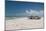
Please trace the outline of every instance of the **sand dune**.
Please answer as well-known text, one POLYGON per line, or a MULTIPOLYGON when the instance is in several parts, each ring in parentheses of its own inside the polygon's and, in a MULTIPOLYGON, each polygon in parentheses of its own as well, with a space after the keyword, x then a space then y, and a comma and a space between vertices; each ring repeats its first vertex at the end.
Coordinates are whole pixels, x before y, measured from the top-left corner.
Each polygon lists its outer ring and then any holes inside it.
POLYGON ((28 19, 27 17, 21 17, 23 18, 18 18, 6 21, 6 30, 10 30, 21 29, 28 29, 39 28, 43 28, 43 16, 41 19, 37 20, 28 19))

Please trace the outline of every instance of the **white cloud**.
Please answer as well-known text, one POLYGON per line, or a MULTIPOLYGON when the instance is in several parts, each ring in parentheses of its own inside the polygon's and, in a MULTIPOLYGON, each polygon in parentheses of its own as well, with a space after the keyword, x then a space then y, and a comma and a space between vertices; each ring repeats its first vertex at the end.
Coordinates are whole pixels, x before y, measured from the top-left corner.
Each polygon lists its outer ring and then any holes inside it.
POLYGON ((36 10, 29 10, 31 11, 26 10, 25 13, 29 15, 30 17, 30 15, 34 15, 35 17, 35 15, 39 16, 43 16, 43 10, 38 11, 36 10))

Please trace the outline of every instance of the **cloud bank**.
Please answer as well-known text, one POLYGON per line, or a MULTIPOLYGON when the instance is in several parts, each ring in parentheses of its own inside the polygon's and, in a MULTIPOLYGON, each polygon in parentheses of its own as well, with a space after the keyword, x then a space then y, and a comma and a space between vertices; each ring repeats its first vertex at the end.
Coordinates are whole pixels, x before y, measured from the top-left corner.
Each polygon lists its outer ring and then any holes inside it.
POLYGON ((29 10, 31 11, 27 10, 24 12, 29 16, 33 15, 34 16, 43 16, 43 12, 44 14, 43 10, 38 11, 36 10, 29 10))

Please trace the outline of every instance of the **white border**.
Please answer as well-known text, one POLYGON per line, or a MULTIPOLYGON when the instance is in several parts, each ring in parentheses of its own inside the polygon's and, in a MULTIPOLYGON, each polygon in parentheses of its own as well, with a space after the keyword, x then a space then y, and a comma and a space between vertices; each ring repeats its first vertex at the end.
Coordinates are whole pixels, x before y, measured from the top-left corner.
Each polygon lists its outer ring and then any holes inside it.
POLYGON ((0 31, 4 31, 4 6, 5 8, 4 4, 5 6, 4 0, 0 0, 0 31))
POLYGON ((44 0, 44 31, 46 31, 46 0, 44 0))
MULTIPOLYGON (((0 31, 4 31, 4 20, 5 19, 4 16, 5 16, 5 0, 0 0, 0 31)), ((20 31, 46 31, 46 28, 45 29, 34 29, 34 30, 20 30, 20 31)), ((31 1, 31 2, 44 2, 45 1, 45 3, 46 3, 46 1, 45 0, 29 0, 29 3, 31 1)), ((44 12, 45 13, 45 18, 46 18, 46 6, 45 6, 45 11, 44 12)), ((46 23, 46 19, 45 20, 44 22, 46 23)), ((28 0, 25 0, 25 1, 28 1, 28 0)), ((45 27, 46 27, 46 24, 45 27)), ((18 0, 17 0, 18 1, 18 0)), ((24 1, 24 0, 23 0, 24 1)), ((45 4, 46 5, 46 4, 45 4)))

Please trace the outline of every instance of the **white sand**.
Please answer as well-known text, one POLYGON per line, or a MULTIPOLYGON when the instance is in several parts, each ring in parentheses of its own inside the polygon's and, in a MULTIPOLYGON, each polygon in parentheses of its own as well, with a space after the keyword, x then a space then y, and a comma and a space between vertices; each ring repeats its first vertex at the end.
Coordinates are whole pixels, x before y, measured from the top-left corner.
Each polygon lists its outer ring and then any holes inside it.
POLYGON ((6 21, 6 30, 10 30, 21 29, 27 29, 32 28, 30 29, 35 28, 43 28, 43 18, 42 18, 39 20, 33 20, 26 18, 28 17, 24 17, 22 18, 18 18, 6 21))

